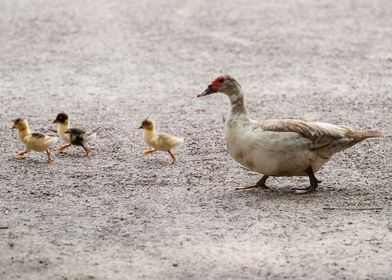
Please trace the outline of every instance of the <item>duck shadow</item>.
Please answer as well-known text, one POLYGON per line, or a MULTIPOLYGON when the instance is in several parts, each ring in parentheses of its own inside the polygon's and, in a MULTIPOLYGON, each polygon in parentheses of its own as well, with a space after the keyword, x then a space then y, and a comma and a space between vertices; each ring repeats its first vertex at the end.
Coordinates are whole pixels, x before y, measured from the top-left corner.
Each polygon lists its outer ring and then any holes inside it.
POLYGON ((262 201, 269 200, 267 201, 276 200, 288 199, 293 200, 312 200, 320 198, 325 196, 326 192, 321 188, 309 193, 303 194, 299 194, 295 193, 294 187, 285 186, 285 187, 276 188, 272 187, 268 187, 268 189, 256 188, 258 189, 240 190, 236 190, 235 188, 231 188, 231 194, 237 198, 258 198, 258 201, 262 201))

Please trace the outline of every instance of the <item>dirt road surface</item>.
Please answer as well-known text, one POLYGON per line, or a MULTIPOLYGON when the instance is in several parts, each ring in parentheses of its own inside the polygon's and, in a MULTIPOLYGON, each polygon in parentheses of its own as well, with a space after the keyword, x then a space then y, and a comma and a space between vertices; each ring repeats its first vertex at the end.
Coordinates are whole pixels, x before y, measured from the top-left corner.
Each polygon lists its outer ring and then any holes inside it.
POLYGON ((392 162, 392 2, 387 0, 373 1, 263 1, 251 0, 229 1, 177 1, 3 0, 0 5, 0 279, 390 279, 392 275, 392 162), (291 187, 307 187, 307 178, 271 178, 268 190, 234 191, 235 187, 253 184, 260 176, 240 168, 227 153, 223 133, 223 118, 228 114, 228 100, 221 93, 201 99, 195 98, 217 75, 227 72, 237 78, 245 92, 249 113, 255 119, 278 118, 302 118, 383 131, 390 137, 368 140, 336 156, 316 175, 322 182, 317 192, 301 196, 293 194, 291 187), (46 165, 44 154, 32 153, 25 159, 15 159, 14 154, 23 148, 10 128, 12 119, 26 117, 35 131, 48 132, 56 128, 51 122, 59 111, 67 111, 73 125, 91 129, 102 127, 90 158, 83 157, 81 149, 71 148, 65 153, 54 152, 54 164, 46 165), (185 145, 174 151, 179 161, 171 166, 168 154, 158 154, 143 158, 141 151, 147 148, 137 127, 147 115, 155 119, 159 129, 185 138, 185 145))

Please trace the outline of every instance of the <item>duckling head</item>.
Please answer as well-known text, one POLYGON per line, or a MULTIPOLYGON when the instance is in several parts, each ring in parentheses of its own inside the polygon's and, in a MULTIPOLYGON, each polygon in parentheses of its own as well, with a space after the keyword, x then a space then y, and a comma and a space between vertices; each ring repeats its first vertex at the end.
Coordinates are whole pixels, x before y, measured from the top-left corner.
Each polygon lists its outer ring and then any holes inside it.
POLYGON ((28 128, 28 124, 27 120, 26 120, 22 118, 18 118, 14 120, 13 119, 13 124, 12 129, 16 128, 16 129, 20 130, 24 130, 24 129, 28 128))
POLYGON ((231 98, 233 96, 238 96, 242 95, 241 90, 241 88, 239 84, 232 76, 228 75, 224 75, 218 77, 212 81, 212 83, 208 86, 206 90, 197 96, 197 97, 201 97, 209 95, 217 92, 221 92, 225 94, 231 98))
POLYGON ((153 120, 152 120, 148 118, 144 120, 143 120, 139 128, 139 129, 152 130, 154 129, 154 124, 153 120))
POLYGON ((63 113, 59 113, 56 118, 53 122, 54 123, 64 124, 68 124, 69 120, 69 118, 67 114, 62 112, 63 113))

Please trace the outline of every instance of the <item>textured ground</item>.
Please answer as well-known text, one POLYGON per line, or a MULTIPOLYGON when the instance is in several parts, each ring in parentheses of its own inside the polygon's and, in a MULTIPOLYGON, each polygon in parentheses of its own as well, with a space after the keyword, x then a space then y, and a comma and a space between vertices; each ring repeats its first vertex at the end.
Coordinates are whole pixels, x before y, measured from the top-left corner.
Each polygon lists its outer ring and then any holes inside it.
POLYGON ((223 118, 228 109, 228 101, 222 94, 200 99, 195 98, 218 74, 229 73, 236 77, 247 94, 248 109, 254 119, 296 117, 348 125, 357 128, 373 128, 392 134, 392 1, 273 1, 244 0, 238 1, 179 1, 2 0, 0 4, 0 163, 0 279, 176 279, 390 279, 392 275, 392 147, 391 138, 368 140, 338 155, 316 175, 323 181, 316 193, 304 196, 293 195, 290 187, 308 185, 306 178, 274 178, 269 181, 270 189, 238 192, 233 188, 254 183, 260 177, 238 167, 227 154, 223 134, 223 118), (10 130, 11 120, 17 117, 28 118, 33 129, 44 132, 55 128, 50 122, 62 110, 69 112, 74 124, 88 129, 103 127, 90 158, 82 158, 82 151, 74 148, 63 154, 56 153, 54 164, 47 166, 44 154, 31 153, 28 158, 19 160, 12 156, 23 147, 15 140, 16 132, 10 130), (145 149, 138 126, 145 116, 152 116, 162 130, 185 137, 187 144, 176 150, 178 164, 171 166, 167 155, 160 154, 145 158, 139 152, 145 149))

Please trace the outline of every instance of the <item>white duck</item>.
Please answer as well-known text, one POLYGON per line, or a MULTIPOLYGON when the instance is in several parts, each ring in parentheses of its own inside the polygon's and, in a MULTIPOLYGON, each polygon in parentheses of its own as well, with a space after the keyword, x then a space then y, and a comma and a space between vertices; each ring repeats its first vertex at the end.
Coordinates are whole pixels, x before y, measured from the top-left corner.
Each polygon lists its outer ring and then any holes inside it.
POLYGON ((311 192, 317 188, 319 183, 314 174, 336 153, 357 144, 367 138, 384 136, 382 132, 374 131, 365 131, 355 130, 348 127, 319 122, 311 122, 293 119, 275 119, 260 121, 249 119, 244 101, 244 95, 240 86, 236 80, 228 74, 215 79, 204 92, 197 96, 200 97, 219 92, 226 94, 229 98, 231 103, 231 113, 229 118, 226 122, 225 136, 228 150, 231 157, 244 167, 264 175, 254 186, 238 188, 236 189, 266 188, 265 182, 269 176, 309 176, 310 186, 304 189, 295 189, 296 193, 302 194, 311 192))
POLYGON ((18 138, 25 146, 25 150, 17 153, 16 156, 18 158, 22 157, 26 154, 32 150, 39 152, 46 152, 48 158, 47 162, 50 163, 52 162, 51 153, 49 147, 53 145, 57 142, 58 138, 50 136, 40 133, 32 133, 29 128, 29 124, 28 124, 27 120, 20 118, 14 120, 12 128, 18 129, 18 138))
POLYGON ((71 128, 69 118, 66 113, 59 113, 53 123, 57 123, 58 125, 57 131, 60 137, 66 144, 59 147, 58 148, 59 151, 62 151, 71 146, 71 145, 80 146, 82 147, 86 156, 90 155, 91 149, 86 144, 92 141, 96 138, 96 132, 98 129, 88 133, 82 129, 76 128, 71 128))

